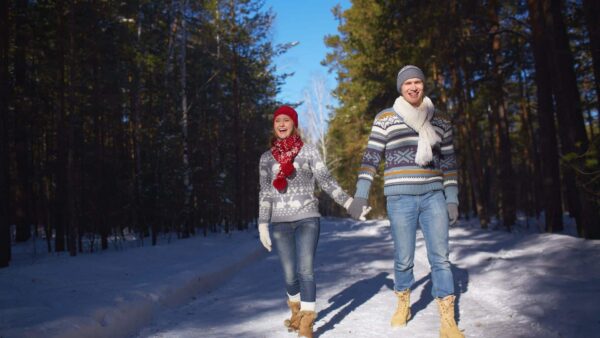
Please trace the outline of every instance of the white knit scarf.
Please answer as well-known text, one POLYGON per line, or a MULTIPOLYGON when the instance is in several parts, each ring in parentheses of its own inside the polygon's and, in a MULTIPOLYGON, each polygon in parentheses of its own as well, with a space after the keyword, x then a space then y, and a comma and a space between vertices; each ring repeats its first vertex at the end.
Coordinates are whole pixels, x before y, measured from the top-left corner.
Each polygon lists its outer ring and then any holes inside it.
POLYGON ((434 106, 431 100, 425 96, 422 103, 418 108, 413 106, 409 103, 400 95, 395 101, 393 108, 396 113, 402 118, 407 125, 419 134, 418 147, 414 162, 420 166, 426 166, 433 159, 432 147, 437 143, 441 141, 440 137, 437 135, 430 122, 434 114, 434 106))

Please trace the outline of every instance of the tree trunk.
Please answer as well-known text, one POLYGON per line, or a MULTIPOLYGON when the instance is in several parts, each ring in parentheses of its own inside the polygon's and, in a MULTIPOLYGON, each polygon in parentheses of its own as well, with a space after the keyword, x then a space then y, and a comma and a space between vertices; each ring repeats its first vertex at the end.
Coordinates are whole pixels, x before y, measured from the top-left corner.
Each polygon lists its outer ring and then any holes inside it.
POLYGON ((489 14, 492 24, 490 34, 492 34, 492 43, 491 50, 493 63, 492 70, 494 84, 495 98, 491 105, 492 113, 495 118, 495 146, 498 157, 497 167, 498 177, 498 190, 500 193, 500 210, 502 222, 504 227, 510 230, 516 219, 516 212, 515 197, 511 152, 511 146, 509 136, 509 119, 504 97, 504 76, 501 65, 503 61, 499 20, 497 15, 498 7, 496 0, 491 2, 489 14))
POLYGON ((566 28, 562 17, 561 0, 542 0, 546 34, 546 46, 551 46, 548 51, 553 67, 551 72, 554 96, 556 103, 562 152, 563 156, 569 154, 573 154, 577 157, 572 163, 564 166, 563 176, 565 180, 567 189, 567 200, 569 204, 569 210, 575 218, 580 236, 588 238, 600 238, 600 219, 597 208, 591 196, 586 195, 582 188, 586 184, 577 171, 584 169, 584 156, 589 146, 589 141, 586 133, 578 88, 574 68, 574 59, 570 49, 566 28))
POLYGON ((57 139, 56 144, 57 159, 53 167, 56 183, 56 192, 53 204, 55 225, 55 251, 60 252, 65 251, 65 237, 67 218, 67 195, 66 186, 68 182, 66 173, 68 140, 66 133, 64 132, 67 128, 65 76, 65 69, 66 65, 65 58, 65 34, 66 32, 64 20, 65 10, 63 0, 59 0, 56 4, 57 28, 56 33, 58 66, 57 75, 57 83, 58 127, 56 135, 57 139))
MULTIPOLYGON (((206 184, 205 188, 207 193, 203 197, 206 202, 205 215, 205 223, 203 229, 203 235, 206 237, 209 231, 214 232, 223 204, 209 197, 208 192, 217 190, 217 179, 219 164, 219 155, 222 142, 218 142, 218 134, 213 131, 219 131, 219 125, 211 116, 204 113, 207 138, 208 151, 206 159, 207 173, 205 179, 206 184)), ((216 61, 218 65, 223 65, 221 49, 223 42, 222 34, 223 30, 221 11, 220 6, 215 6, 216 48, 216 61)), ((218 103, 216 108, 218 117, 223 116, 223 97, 222 86, 216 85, 214 95, 215 99, 218 103)), ((220 75, 217 83, 226 80, 220 75)))
POLYGON ((1 40, 0 49, 0 268, 8 266, 11 258, 10 219, 9 221, 10 200, 9 175, 8 122, 10 89, 9 84, 9 38, 10 34, 9 11, 8 1, 2 1, 0 8, 0 21, 4 23, 0 25, 0 36, 1 40))
MULTIPOLYGON (((596 0, 583 0, 583 11, 586 25, 589 35, 593 67, 597 97, 600 97, 600 1, 596 0)), ((600 103, 597 98, 597 104, 596 109, 600 112, 600 103)))
MULTIPOLYGON (((465 116, 465 123, 459 125, 459 131, 464 132, 464 139, 468 140, 465 144, 467 156, 471 158, 466 161, 467 166, 464 170, 468 171, 472 187, 475 210, 478 216, 481 228, 487 228, 490 220, 484 185, 483 168, 480 154, 482 154, 479 130, 477 123, 477 116, 472 111, 469 97, 469 93, 472 87, 467 83, 461 83, 458 74, 459 70, 453 67, 452 74, 453 88, 460 91, 457 93, 459 105, 459 112, 465 116)), ((470 73, 465 67, 464 59, 461 59, 461 67, 466 75, 470 73)), ((464 78, 469 79, 468 75, 464 78)))
POLYGON ((526 199, 527 216, 534 216, 538 217, 540 212, 540 194, 541 188, 539 155, 537 151, 537 143, 534 134, 531 106, 529 99, 530 95, 525 82, 526 80, 520 71, 519 80, 520 104, 520 114, 522 125, 520 134, 524 141, 523 161, 525 165, 525 170, 526 176, 522 181, 522 187, 526 189, 524 198, 522 193, 521 198, 526 199))
POLYGON ((182 145, 183 149, 182 156, 182 163, 184 198, 183 237, 189 237, 191 233, 190 214, 191 216, 191 197, 193 193, 193 185, 189 160, 188 130, 189 108, 187 101, 187 77, 186 58, 187 42, 186 11, 188 7, 188 0, 185 0, 180 8, 181 22, 180 61, 180 92, 182 111, 181 123, 182 133, 182 145))
MULTIPOLYGON (((234 178, 233 186, 234 188, 234 213, 230 223, 235 224, 239 230, 241 227, 241 222, 243 206, 242 196, 243 188, 243 182, 240 168, 242 168, 241 154, 241 150, 243 146, 240 142, 244 142, 243 138, 236 137, 240 131, 241 105, 241 95, 239 87, 240 77, 239 57, 237 47, 238 41, 237 36, 233 36, 231 45, 232 53, 232 84, 233 106, 233 117, 232 140, 239 140, 233 144, 234 158, 233 168, 234 178)), ((231 27, 236 27, 236 13, 235 0, 230 0, 230 21, 231 27)), ((229 227, 225 230, 229 231, 229 227)))
POLYGON ((74 0, 71 0, 69 11, 69 86, 69 103, 67 127, 66 131, 68 136, 67 165, 67 213, 68 217, 67 240, 67 245, 70 256, 76 256, 77 252, 77 248, 76 241, 78 237, 78 228, 77 224, 78 220, 76 209, 76 193, 78 180, 76 173, 76 164, 75 143, 76 139, 75 135, 76 115, 76 99, 75 95, 76 91, 75 80, 75 62, 76 58, 75 53, 75 7, 74 0))
POLYGON ((26 32, 28 3, 26 0, 19 0, 16 7, 15 46, 15 59, 14 63, 15 81, 15 98, 17 98, 14 106, 15 114, 14 139, 15 143, 14 147, 16 163, 15 212, 16 234, 15 241, 20 242, 26 241, 31 237, 30 228, 32 221, 31 199, 32 176, 30 158, 30 133, 31 135, 30 124, 31 105, 27 98, 28 94, 26 54, 26 45, 28 44, 26 32))
MULTIPOLYGON (((95 230, 100 237, 100 249, 105 251, 108 247, 108 237, 110 233, 110 226, 108 220, 108 215, 110 211, 108 205, 108 201, 111 198, 108 186, 106 171, 106 146, 107 130, 106 123, 108 116, 105 109, 106 102, 104 100, 93 106, 95 143, 94 166, 95 185, 93 188, 95 201, 93 203, 93 216, 95 224, 95 230)), ((92 66, 93 87, 95 91, 101 91, 100 78, 102 73, 99 58, 96 54, 92 56, 92 66)))
POLYGON ((469 128, 469 150, 473 155, 469 170, 472 174, 471 179, 472 177, 474 188, 476 210, 479 220, 481 228, 486 229, 490 223, 489 196, 489 182, 486 180, 484 164, 481 158, 483 153, 482 149, 484 143, 479 132, 480 128, 478 127, 477 114, 472 111, 469 95, 471 87, 468 82, 465 86, 465 91, 463 95, 467 103, 467 107, 466 117, 469 128))
MULTIPOLYGON (((142 82, 140 79, 140 65, 139 61, 140 57, 136 57, 133 67, 130 84, 130 96, 131 118, 129 122, 130 132, 131 158, 133 159, 132 168, 131 187, 132 203, 131 214, 132 222, 131 226, 137 232, 142 242, 147 232, 146 225, 141 216, 143 215, 142 208, 142 177, 141 138, 140 133, 142 124, 140 115, 141 103, 142 82)), ((143 16, 139 7, 136 23, 137 24, 136 49, 137 53, 141 52, 141 41, 142 20, 143 16)))
POLYGON ((551 70, 549 61, 544 50, 544 23, 541 14, 541 4, 539 0, 528 0, 530 24, 532 28, 532 46, 535 63, 535 79, 537 91, 537 116, 540 128, 538 129, 539 139, 539 153, 541 161, 542 192, 544 197, 542 201, 545 214, 545 224, 547 232, 558 232, 563 230, 561 184, 560 177, 558 143, 556 137, 555 119, 553 105, 552 91, 550 74, 551 70))

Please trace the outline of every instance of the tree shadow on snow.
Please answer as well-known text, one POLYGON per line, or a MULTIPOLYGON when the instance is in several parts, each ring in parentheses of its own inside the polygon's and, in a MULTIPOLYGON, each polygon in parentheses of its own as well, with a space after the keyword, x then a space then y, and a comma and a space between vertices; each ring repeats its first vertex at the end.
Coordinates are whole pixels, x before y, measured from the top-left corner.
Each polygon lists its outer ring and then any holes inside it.
POLYGON ((335 311, 343 307, 340 311, 333 316, 325 325, 319 327, 315 333, 318 336, 332 329, 338 324, 349 314, 366 302, 379 292, 384 285, 389 289, 393 291, 393 281, 387 277, 390 273, 382 272, 371 278, 361 280, 351 285, 328 300, 331 304, 325 309, 319 312, 319 317, 324 318, 330 313, 335 311))
MULTIPOLYGON (((429 274, 415 282, 411 288, 413 290, 425 283, 420 295, 418 301, 411 305, 411 310, 412 316, 411 320, 415 317, 417 313, 423 310, 433 301, 432 290, 432 285, 431 274, 429 274)), ((467 270, 451 264, 451 268, 453 275, 456 300, 455 301, 455 318, 458 324, 460 316, 459 308, 461 295, 468 290, 469 274, 467 270)))

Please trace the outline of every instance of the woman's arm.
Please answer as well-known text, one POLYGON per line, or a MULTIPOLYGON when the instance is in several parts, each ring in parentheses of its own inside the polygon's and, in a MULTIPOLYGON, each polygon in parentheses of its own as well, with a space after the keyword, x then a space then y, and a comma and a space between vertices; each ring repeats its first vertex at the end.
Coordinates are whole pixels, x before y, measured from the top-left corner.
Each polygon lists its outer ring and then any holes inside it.
POLYGON ((272 206, 271 185, 271 179, 272 175, 271 170, 267 156, 261 156, 259 167, 259 181, 260 185, 259 198, 259 213, 258 224, 269 224, 271 217, 272 206))
POLYGON ((310 147, 310 164, 314 176, 320 188, 324 191, 338 204, 346 209, 347 209, 353 199, 341 188, 336 180, 330 173, 324 162, 323 162, 320 154, 314 147, 310 147))

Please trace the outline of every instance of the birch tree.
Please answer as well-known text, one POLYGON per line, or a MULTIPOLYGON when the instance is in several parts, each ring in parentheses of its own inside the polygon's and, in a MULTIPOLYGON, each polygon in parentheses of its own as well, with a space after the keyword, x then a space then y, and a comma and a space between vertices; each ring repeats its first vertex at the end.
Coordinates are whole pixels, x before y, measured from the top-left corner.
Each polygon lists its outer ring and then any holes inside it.
MULTIPOLYGON (((305 115, 307 119, 307 135, 310 140, 318 149, 324 162, 328 166, 329 158, 327 150, 328 146, 328 140, 327 131, 329 119, 331 112, 331 95, 329 90, 327 89, 326 78, 320 75, 314 75, 311 80, 311 84, 309 88, 304 90, 303 95, 305 107, 305 115)), ((336 165, 335 162, 331 164, 336 165)))

